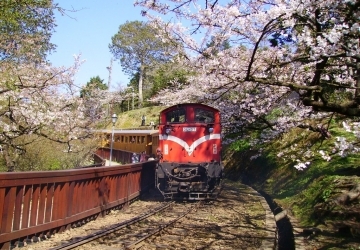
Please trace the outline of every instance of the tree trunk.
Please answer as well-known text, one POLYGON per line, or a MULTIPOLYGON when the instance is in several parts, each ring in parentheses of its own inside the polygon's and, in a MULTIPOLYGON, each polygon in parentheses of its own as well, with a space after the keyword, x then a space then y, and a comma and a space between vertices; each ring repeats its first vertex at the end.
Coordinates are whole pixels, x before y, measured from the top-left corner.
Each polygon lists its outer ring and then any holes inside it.
MULTIPOLYGON (((356 82, 355 99, 355 100, 359 106, 360 102, 360 61, 358 58, 356 61, 356 78, 355 76, 356 82)), ((359 38, 358 47, 360 47, 360 40, 359 38)))
POLYGON ((5 145, 4 147, 3 145, 3 153, 7 168, 7 172, 14 172, 15 170, 15 163, 16 161, 17 160, 13 159, 18 157, 15 157, 15 153, 11 152, 12 151, 9 146, 5 145))
POLYGON ((139 95, 139 102, 138 107, 141 108, 143 104, 143 79, 144 71, 145 67, 142 65, 140 66, 139 79, 138 87, 139 95))

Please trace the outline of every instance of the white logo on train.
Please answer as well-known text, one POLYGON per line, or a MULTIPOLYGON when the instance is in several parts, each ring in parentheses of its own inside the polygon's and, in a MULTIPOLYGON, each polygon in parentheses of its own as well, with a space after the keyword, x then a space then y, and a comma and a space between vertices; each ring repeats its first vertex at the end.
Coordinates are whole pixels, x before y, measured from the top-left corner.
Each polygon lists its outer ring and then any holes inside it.
MULTIPOLYGON (((199 145, 206 141, 216 139, 220 139, 222 135, 218 134, 211 134, 202 137, 193 142, 190 146, 183 140, 175 136, 169 135, 159 135, 159 140, 167 140, 172 141, 178 144, 184 148, 188 154, 190 156, 198 145, 199 145)), ((168 144, 165 144, 164 147, 164 155, 167 155, 168 153, 168 144)), ((213 144, 213 154, 217 154, 217 148, 216 144, 213 144)))

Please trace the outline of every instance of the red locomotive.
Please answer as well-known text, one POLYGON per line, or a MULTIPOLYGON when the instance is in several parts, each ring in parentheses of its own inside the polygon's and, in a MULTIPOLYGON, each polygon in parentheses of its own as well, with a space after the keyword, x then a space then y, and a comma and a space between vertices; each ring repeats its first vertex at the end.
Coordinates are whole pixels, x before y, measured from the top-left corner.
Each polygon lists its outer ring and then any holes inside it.
POLYGON ((166 199, 171 199, 179 197, 183 199, 197 200, 210 198, 214 196, 214 191, 219 185, 221 180, 223 169, 221 161, 221 129, 220 114, 219 110, 206 105, 200 104, 189 103, 172 106, 160 112, 159 130, 159 147, 157 151, 159 161, 156 171, 156 185, 166 199))

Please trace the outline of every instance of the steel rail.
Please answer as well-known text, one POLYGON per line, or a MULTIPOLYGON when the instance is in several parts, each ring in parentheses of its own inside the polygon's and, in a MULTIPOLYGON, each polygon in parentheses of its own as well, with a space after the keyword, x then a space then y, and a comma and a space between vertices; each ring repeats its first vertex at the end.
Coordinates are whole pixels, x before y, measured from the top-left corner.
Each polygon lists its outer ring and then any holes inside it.
POLYGON ((107 235, 116 231, 120 230, 120 229, 138 222, 144 219, 165 209, 171 206, 174 202, 168 202, 156 208, 150 210, 138 216, 133 218, 113 225, 105 229, 83 237, 72 242, 67 243, 54 248, 48 249, 51 250, 65 250, 72 249, 76 247, 87 243, 107 235))
POLYGON ((166 228, 170 226, 187 215, 193 210, 196 208, 198 208, 204 202, 200 201, 202 202, 198 202, 195 206, 193 206, 190 208, 185 212, 178 217, 163 225, 160 225, 158 228, 154 229, 145 236, 134 242, 130 244, 126 245, 124 249, 128 250, 137 249, 141 248, 143 245, 143 241, 144 241, 152 236, 157 234, 166 228))

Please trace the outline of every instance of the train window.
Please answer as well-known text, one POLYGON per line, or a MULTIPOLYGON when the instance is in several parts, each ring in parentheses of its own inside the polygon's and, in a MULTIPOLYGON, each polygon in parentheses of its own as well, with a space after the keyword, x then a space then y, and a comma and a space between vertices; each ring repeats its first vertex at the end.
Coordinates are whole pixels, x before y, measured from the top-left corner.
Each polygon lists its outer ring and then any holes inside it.
POLYGON ((141 143, 144 144, 145 142, 145 136, 141 136, 141 143))
POLYGON ((197 108, 195 110, 195 122, 206 123, 214 123, 215 119, 214 113, 213 111, 197 108))
POLYGON ((124 136, 121 136, 121 141, 123 144, 124 140, 124 136))
POLYGON ((186 112, 185 108, 177 108, 179 109, 175 109, 166 113, 166 122, 175 123, 184 123, 186 120, 186 112))
POLYGON ((125 143, 128 143, 128 138, 129 137, 125 136, 125 143))

